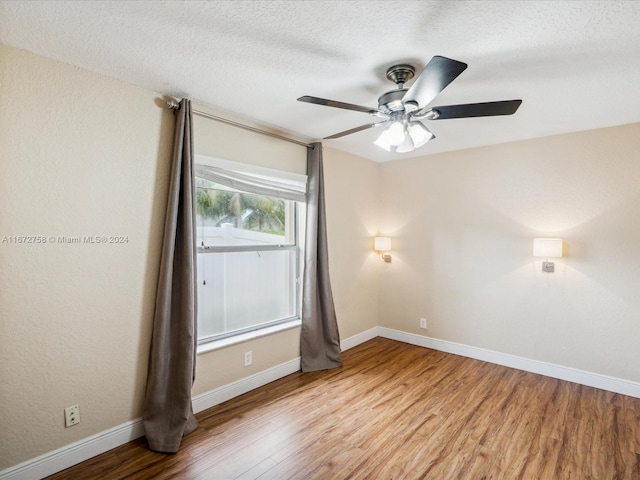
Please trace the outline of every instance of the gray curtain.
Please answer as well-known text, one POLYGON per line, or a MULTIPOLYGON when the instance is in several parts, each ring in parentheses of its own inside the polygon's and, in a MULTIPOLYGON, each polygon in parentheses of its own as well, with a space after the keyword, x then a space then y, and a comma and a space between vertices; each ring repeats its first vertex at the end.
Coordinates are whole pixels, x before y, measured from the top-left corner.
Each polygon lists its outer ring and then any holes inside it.
POLYGON ((342 366, 339 335, 329 275, 323 171, 322 144, 316 141, 308 150, 307 165, 308 182, 305 251, 305 266, 304 270, 301 339, 300 345, 302 371, 307 372, 334 368, 342 366))
POLYGON ((190 100, 182 100, 176 115, 171 180, 165 220, 164 237, 157 293, 145 399, 143 411, 143 423, 150 450, 173 453, 178 450, 182 437, 190 433, 198 426, 192 410, 191 390, 195 376, 195 360, 197 336, 197 304, 195 226, 195 191, 193 169, 192 111, 190 100))

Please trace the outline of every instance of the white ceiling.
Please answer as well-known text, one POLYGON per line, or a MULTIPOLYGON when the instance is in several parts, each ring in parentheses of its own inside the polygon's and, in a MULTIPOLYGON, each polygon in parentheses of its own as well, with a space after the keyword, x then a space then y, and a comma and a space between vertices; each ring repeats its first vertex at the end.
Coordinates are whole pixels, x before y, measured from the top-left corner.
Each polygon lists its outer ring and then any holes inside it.
POLYGON ((640 1, 390 1, 361 0, 205 1, 0 1, 0 42, 180 98, 185 97, 274 127, 310 141, 377 120, 367 114, 297 102, 297 98, 306 94, 375 108, 379 95, 395 87, 385 77, 386 68, 399 62, 415 64, 418 73, 435 54, 466 62, 470 67, 431 103, 439 105, 518 99, 524 100, 515 116, 434 121, 427 124, 438 138, 410 154, 391 154, 371 144, 379 132, 373 129, 328 141, 324 144, 378 161, 383 161, 589 129, 640 122, 640 1))

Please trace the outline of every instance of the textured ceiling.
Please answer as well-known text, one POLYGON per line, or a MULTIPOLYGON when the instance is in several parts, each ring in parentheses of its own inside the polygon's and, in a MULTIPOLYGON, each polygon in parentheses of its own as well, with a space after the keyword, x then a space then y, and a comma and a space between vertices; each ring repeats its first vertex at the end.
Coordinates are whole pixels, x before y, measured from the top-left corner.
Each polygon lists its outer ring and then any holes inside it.
POLYGON ((294 134, 310 141, 376 120, 365 114, 296 102, 303 94, 374 107, 380 94, 395 87, 384 78, 387 67, 400 62, 411 63, 420 71, 433 55, 441 55, 467 63, 469 68, 433 101, 433 105, 518 99, 524 100, 517 114, 507 117, 444 120, 427 123, 438 138, 410 154, 390 154, 372 144, 379 131, 369 130, 324 143, 377 161, 383 161, 589 129, 640 122, 640 1, 376 1, 372 0, 350 1, 157 1, 0 1, 0 42, 177 97, 183 96, 294 134))

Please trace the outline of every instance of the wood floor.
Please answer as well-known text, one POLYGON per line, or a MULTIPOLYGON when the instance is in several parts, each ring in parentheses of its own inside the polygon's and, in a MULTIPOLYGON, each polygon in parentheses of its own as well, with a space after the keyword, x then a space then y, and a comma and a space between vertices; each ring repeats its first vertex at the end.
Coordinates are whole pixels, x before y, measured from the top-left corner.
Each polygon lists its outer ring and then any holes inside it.
POLYGON ((262 479, 383 479, 640 479, 640 399, 634 398, 385 339, 377 338, 343 353, 344 368, 309 374, 296 373, 196 415, 201 427, 184 439, 181 449, 176 455, 156 454, 146 449, 144 438, 134 441, 55 475, 50 479, 182 479, 187 480, 262 479))

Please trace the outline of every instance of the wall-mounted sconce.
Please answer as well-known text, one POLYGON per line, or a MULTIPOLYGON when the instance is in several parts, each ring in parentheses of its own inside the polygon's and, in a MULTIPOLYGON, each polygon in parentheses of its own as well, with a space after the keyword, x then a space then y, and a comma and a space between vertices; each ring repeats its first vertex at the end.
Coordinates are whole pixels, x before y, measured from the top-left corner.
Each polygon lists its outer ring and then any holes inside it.
POLYGON ((550 273, 554 272, 554 263, 545 260, 549 258, 558 258, 562 257, 562 239, 558 238, 533 238, 533 256, 545 258, 542 264, 542 271, 550 273))
POLYGON ((391 255, 388 253, 391 249, 391 237, 375 237, 374 242, 374 250, 381 253, 382 258, 386 262, 391 262, 391 255))

